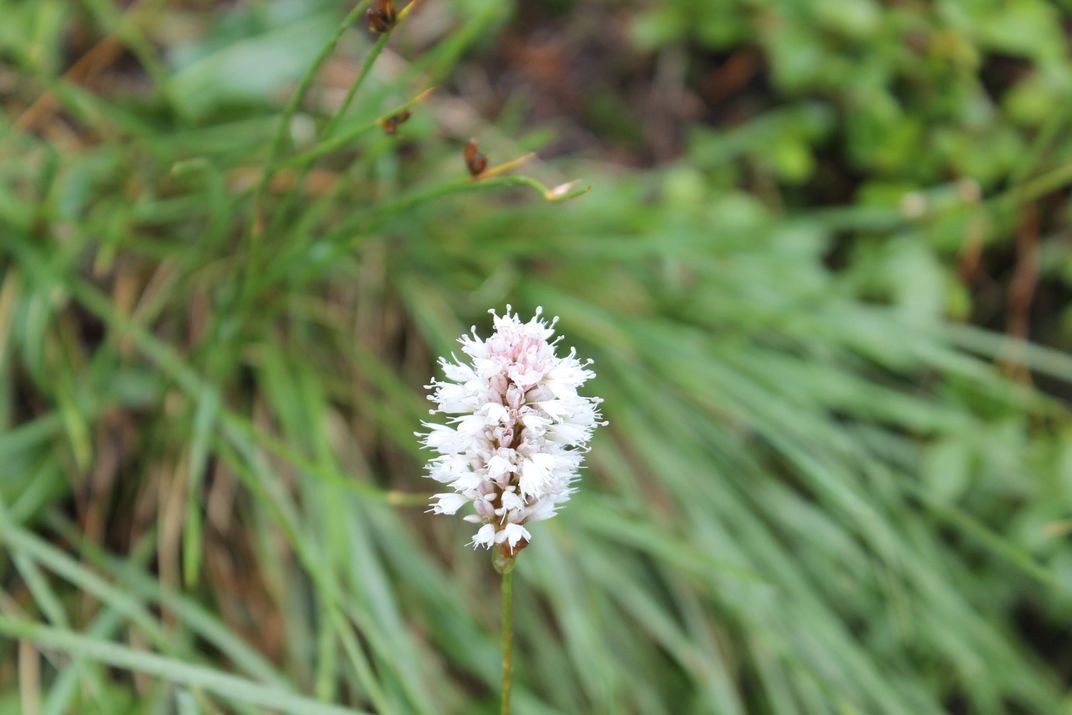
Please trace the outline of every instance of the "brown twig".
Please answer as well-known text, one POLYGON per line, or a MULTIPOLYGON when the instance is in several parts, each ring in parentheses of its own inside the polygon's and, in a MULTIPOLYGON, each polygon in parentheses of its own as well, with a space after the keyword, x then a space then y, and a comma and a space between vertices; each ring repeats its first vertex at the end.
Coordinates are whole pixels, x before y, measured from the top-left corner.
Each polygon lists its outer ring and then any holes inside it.
MULTIPOLYGON (((1023 216, 1016 238, 1017 260, 1010 286, 1009 309, 1007 319, 1007 333, 1016 340, 1015 345, 1022 345, 1029 335, 1030 311, 1038 281, 1038 221, 1036 203, 1029 203, 1024 206, 1023 216)), ((1014 348, 1015 352, 1003 361, 1005 369, 1013 378, 1025 383, 1030 383, 1030 372, 1024 367, 1020 348, 1014 348)))
MULTIPOLYGON (((95 74, 109 66, 120 56, 123 46, 116 35, 112 33, 100 41, 78 59, 63 75, 63 80, 72 82, 83 83, 95 74)), ((47 89, 15 120, 14 129, 21 131, 31 131, 57 106, 53 89, 47 89)))

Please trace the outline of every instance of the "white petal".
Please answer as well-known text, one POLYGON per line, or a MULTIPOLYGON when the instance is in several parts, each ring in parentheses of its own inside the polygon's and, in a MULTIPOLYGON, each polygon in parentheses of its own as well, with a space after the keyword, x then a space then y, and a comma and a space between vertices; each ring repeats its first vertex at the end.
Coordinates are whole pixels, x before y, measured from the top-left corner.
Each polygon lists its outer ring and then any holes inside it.
POLYGON ((501 502, 504 509, 508 511, 524 507, 525 503, 523 499, 518 495, 512 492, 508 492, 504 491, 502 494, 501 502))
POLYGON ((441 359, 440 364, 447 378, 458 383, 465 383, 474 379, 476 376, 475 372, 468 366, 455 362, 451 362, 441 359))
POLYGON ((505 538, 512 552, 515 549, 519 541, 523 539, 526 541, 531 541, 531 535, 524 526, 514 523, 508 523, 505 527, 499 534, 503 536, 502 540, 497 536, 496 541, 500 544, 505 538))
POLYGON ((447 426, 436 424, 429 424, 430 432, 425 435, 424 440, 426 446, 444 454, 464 452, 471 442, 470 438, 447 426))
POLYGON ((474 536, 471 543, 474 547, 483 546, 489 549, 493 544, 496 536, 495 527, 491 524, 484 524, 474 536))
POLYGON ((564 421, 551 426, 547 431, 547 439, 562 445, 578 445, 587 442, 590 436, 590 429, 568 421, 564 421))
POLYGON ((464 495, 455 493, 443 493, 435 495, 433 498, 438 499, 437 503, 433 505, 432 511, 437 514, 454 515, 468 500, 464 495))
POLYGON ((459 492, 464 492, 479 489, 486 480, 480 475, 476 473, 470 472, 462 475, 450 483, 450 486, 459 492))
POLYGON ((508 413, 507 409, 500 403, 495 403, 487 403, 480 408, 480 412, 484 417, 484 425, 494 425, 506 420, 508 413))
MULTIPOLYGON (((546 520, 556 515, 556 502, 547 498, 538 502, 528 509, 526 518, 529 522, 546 520)), ((568 493, 561 496, 561 501, 567 501, 569 497, 568 493)))
POLYGON ((436 390, 432 398, 438 405, 441 412, 449 414, 457 414, 470 412, 476 408, 479 403, 480 395, 466 386, 450 383, 438 383, 436 390))
POLYGON ((557 421, 563 419, 568 412, 568 405, 565 401, 558 399, 545 400, 535 403, 548 415, 553 419, 557 421))
POLYGON ((517 468, 512 459, 503 453, 513 454, 513 450, 499 450, 501 451, 490 459, 487 464, 487 475, 489 479, 497 480, 508 473, 516 472, 517 468))
POLYGON ((554 466, 554 456, 547 454, 536 453, 523 461, 519 483, 522 494, 528 496, 537 496, 541 494, 551 477, 551 471, 554 466))

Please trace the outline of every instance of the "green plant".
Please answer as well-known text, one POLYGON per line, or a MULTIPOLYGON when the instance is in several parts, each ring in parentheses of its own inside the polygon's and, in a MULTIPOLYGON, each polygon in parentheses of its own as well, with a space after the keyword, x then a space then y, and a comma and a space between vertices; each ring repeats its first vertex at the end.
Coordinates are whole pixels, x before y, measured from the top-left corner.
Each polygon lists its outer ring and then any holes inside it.
POLYGON ((42 713, 263 712, 494 713, 499 674, 497 612, 478 606, 499 597, 493 572, 461 549, 465 526, 421 516, 427 496, 416 439, 431 362, 491 305, 546 306, 601 371, 592 385, 612 426, 596 437, 583 490, 539 535, 516 574, 516 713, 815 713, 1062 712, 1071 670, 1063 647, 1037 635, 1067 627, 1072 571, 1067 407, 993 367, 997 357, 1057 386, 1072 379, 1068 356, 950 321, 921 292, 873 282, 871 258, 839 271, 827 260, 846 235, 877 243, 948 239, 979 216, 1002 238, 1023 204, 1067 185, 1067 165, 1056 161, 1004 193, 921 188, 922 210, 908 215, 897 205, 787 210, 737 188, 699 160, 638 173, 591 174, 593 191, 570 203, 558 167, 534 161, 525 175, 469 179, 461 148, 471 134, 496 162, 533 150, 470 114, 459 129, 450 92, 423 94, 507 19, 508 5, 478 0, 417 8, 389 41, 367 38, 330 3, 174 4, 33 3, 0 2, 0 80, 12 87, 0 125, 0 536, 0 714, 40 699, 42 713), (125 51, 79 76, 63 76, 72 48, 86 51, 113 33, 125 51), (391 136, 382 124, 408 107, 413 116, 391 136))

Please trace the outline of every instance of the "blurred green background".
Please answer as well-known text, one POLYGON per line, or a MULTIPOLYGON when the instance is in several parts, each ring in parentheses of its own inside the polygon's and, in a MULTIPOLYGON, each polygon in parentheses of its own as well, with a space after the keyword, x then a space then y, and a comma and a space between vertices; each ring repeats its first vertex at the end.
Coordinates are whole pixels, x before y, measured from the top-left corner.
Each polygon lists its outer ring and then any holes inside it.
POLYGON ((325 0, 0 0, 0 713, 497 713, 499 593, 486 553, 468 550, 469 525, 422 512, 429 491, 416 438, 435 361, 471 323, 487 335, 489 307, 542 305, 582 355, 594 357, 609 427, 598 433, 578 494, 558 518, 537 525, 515 573, 516 713, 769 714, 1072 713, 1072 666, 1072 310, 1072 3, 1037 0, 670 0, 665 2, 421 0, 390 35, 370 35, 360 6, 325 0), (537 151, 539 157, 475 182, 467 176, 461 148, 473 136, 494 167, 537 151), (413 115, 392 134, 382 124, 407 106, 413 115))

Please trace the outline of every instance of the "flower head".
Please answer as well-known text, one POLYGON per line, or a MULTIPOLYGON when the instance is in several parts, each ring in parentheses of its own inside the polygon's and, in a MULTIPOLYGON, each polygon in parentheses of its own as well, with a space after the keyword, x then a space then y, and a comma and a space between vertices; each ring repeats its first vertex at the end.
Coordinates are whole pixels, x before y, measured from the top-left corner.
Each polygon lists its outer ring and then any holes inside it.
POLYGON ((557 319, 544 322, 541 308, 524 324, 508 305, 502 317, 492 310, 495 332, 484 341, 474 331, 459 338, 466 361, 439 359, 446 380, 434 380, 427 387, 437 408, 430 412, 449 415, 448 424, 423 423, 430 431, 419 434, 425 446, 439 453, 429 461, 429 477, 453 489, 433 496, 432 513, 453 515, 469 502, 475 511, 464 519, 481 525, 470 543, 487 548, 499 544, 505 554, 513 555, 533 538, 524 524, 553 517, 558 507, 569 499, 594 428, 600 424, 599 398, 579 396, 577 388, 594 376, 590 360, 581 362, 572 348, 566 356, 557 357, 555 347, 561 338, 551 339, 557 319))

